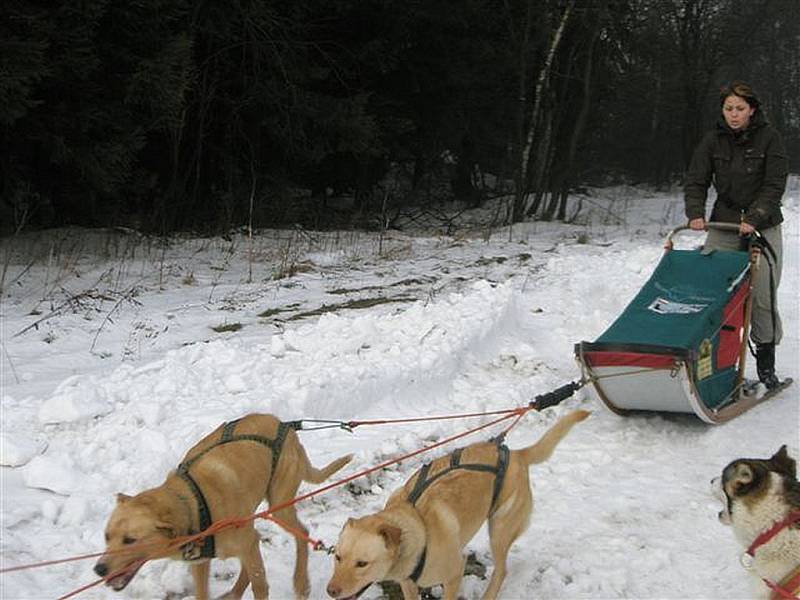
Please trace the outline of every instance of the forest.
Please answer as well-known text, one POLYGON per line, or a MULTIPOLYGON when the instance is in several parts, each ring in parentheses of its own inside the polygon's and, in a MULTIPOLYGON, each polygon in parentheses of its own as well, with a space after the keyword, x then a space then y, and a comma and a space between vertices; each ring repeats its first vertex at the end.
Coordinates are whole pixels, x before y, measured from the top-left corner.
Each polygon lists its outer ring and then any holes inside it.
POLYGON ((292 226, 389 228, 402 211, 478 206, 498 197, 508 201, 504 221, 574 219, 566 199, 573 190, 619 183, 660 187, 679 185, 694 146, 719 115, 719 87, 737 78, 750 82, 759 93, 769 119, 784 136, 793 173, 800 170, 800 7, 798 0, 309 0, 128 0, 5 0, 0 7, 0 234, 67 225, 128 228, 159 235, 180 231, 222 233, 236 229, 292 226))

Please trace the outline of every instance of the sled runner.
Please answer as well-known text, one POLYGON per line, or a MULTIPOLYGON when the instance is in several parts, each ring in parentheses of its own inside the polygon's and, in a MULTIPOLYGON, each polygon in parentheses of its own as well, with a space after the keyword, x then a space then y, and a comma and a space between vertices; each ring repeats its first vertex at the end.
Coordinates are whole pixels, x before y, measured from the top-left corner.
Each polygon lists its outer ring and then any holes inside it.
MULTIPOLYGON (((792 381, 768 393, 761 393, 744 379, 750 311, 752 277, 759 265, 761 250, 758 235, 752 236, 748 250, 740 251, 674 250, 672 240, 675 233, 689 228, 684 226, 675 229, 668 235, 663 256, 649 280, 612 325, 594 342, 579 342, 575 347, 576 358, 596 394, 612 411, 623 415, 638 410, 694 413, 707 423, 722 423, 775 395, 792 381)), ((736 231, 739 226, 723 223, 708 223, 708 227, 736 231)))

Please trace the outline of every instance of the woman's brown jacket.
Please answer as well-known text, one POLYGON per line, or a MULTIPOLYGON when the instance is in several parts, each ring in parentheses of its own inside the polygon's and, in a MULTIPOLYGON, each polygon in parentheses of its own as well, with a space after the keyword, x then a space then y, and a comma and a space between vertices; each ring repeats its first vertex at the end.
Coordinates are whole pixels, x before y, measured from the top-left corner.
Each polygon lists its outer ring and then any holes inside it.
POLYGON ((709 185, 713 182, 718 195, 709 220, 736 223, 743 220, 759 229, 766 229, 782 222, 781 199, 785 189, 788 166, 787 155, 780 135, 766 120, 758 109, 746 130, 734 133, 721 118, 715 130, 708 132, 695 150, 686 178, 684 187, 686 215, 690 221, 695 218, 705 218, 705 207, 709 185))

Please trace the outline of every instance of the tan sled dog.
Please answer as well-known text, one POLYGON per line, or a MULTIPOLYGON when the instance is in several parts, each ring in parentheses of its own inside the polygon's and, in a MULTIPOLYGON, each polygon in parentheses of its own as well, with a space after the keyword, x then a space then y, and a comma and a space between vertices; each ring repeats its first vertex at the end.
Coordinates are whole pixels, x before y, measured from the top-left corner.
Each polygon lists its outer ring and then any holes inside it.
MULTIPOLYGON (((123 590, 146 560, 165 557, 190 561, 197 600, 208 599, 209 558, 237 557, 241 565, 240 576, 225 597, 239 599, 251 583, 255 599, 268 598, 268 586, 257 533, 251 520, 241 527, 229 527, 214 535, 169 551, 164 548, 174 538, 204 531, 213 521, 250 516, 264 499, 273 507, 294 498, 301 482, 320 483, 347 464, 352 456, 341 457, 319 470, 312 466, 291 423, 283 423, 272 415, 252 414, 221 426, 190 449, 177 469, 169 474, 163 484, 132 497, 120 493, 105 530, 106 550, 93 569, 116 591, 123 590)), ((296 538, 296 559, 293 581, 296 597, 304 598, 310 594, 307 569, 308 549, 305 541, 296 538)), ((275 513, 276 518, 294 528, 306 531, 296 516, 296 508, 292 505, 275 513)))
POLYGON ((506 558, 511 545, 527 528, 533 504, 528 471, 529 466, 547 460, 559 442, 575 424, 588 417, 588 411, 579 410, 562 417, 536 444, 512 452, 500 443, 488 442, 474 444, 425 465, 400 488, 391 495, 382 511, 357 519, 349 519, 341 531, 336 547, 334 572, 327 587, 328 594, 336 599, 357 597, 373 582, 384 580, 397 581, 401 586, 405 600, 417 599, 419 587, 444 584, 443 600, 455 600, 463 576, 465 560, 461 551, 487 519, 494 566, 492 576, 483 597, 487 599, 496 598, 506 575, 506 558))

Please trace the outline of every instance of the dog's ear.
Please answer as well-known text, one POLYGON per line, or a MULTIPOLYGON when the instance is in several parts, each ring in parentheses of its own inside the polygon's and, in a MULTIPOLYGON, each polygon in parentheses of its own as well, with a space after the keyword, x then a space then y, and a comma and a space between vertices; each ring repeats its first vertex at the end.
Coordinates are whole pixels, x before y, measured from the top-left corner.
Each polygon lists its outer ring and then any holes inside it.
POLYGON ((132 497, 123 493, 118 493, 116 496, 116 500, 118 504, 123 504, 131 499, 132 497))
POLYGON ((378 529, 378 533, 383 539, 388 549, 396 549, 400 544, 402 531, 399 528, 388 524, 382 524, 378 529))
POLYGON ((769 460, 770 466, 774 471, 790 477, 796 480, 796 462, 788 454, 786 445, 783 445, 769 460))
POLYGON ((172 524, 162 521, 158 521, 155 525, 157 531, 168 538, 173 539, 177 537, 177 532, 172 524))
POLYGON ((154 511, 155 513, 155 527, 161 534, 171 538, 177 537, 177 531, 174 524, 176 520, 172 510, 167 507, 159 507, 160 509, 154 511))
POLYGON ((732 494, 737 496, 745 494, 750 490, 755 478, 755 473, 753 469, 749 464, 743 462, 736 465, 733 475, 730 481, 732 494))

